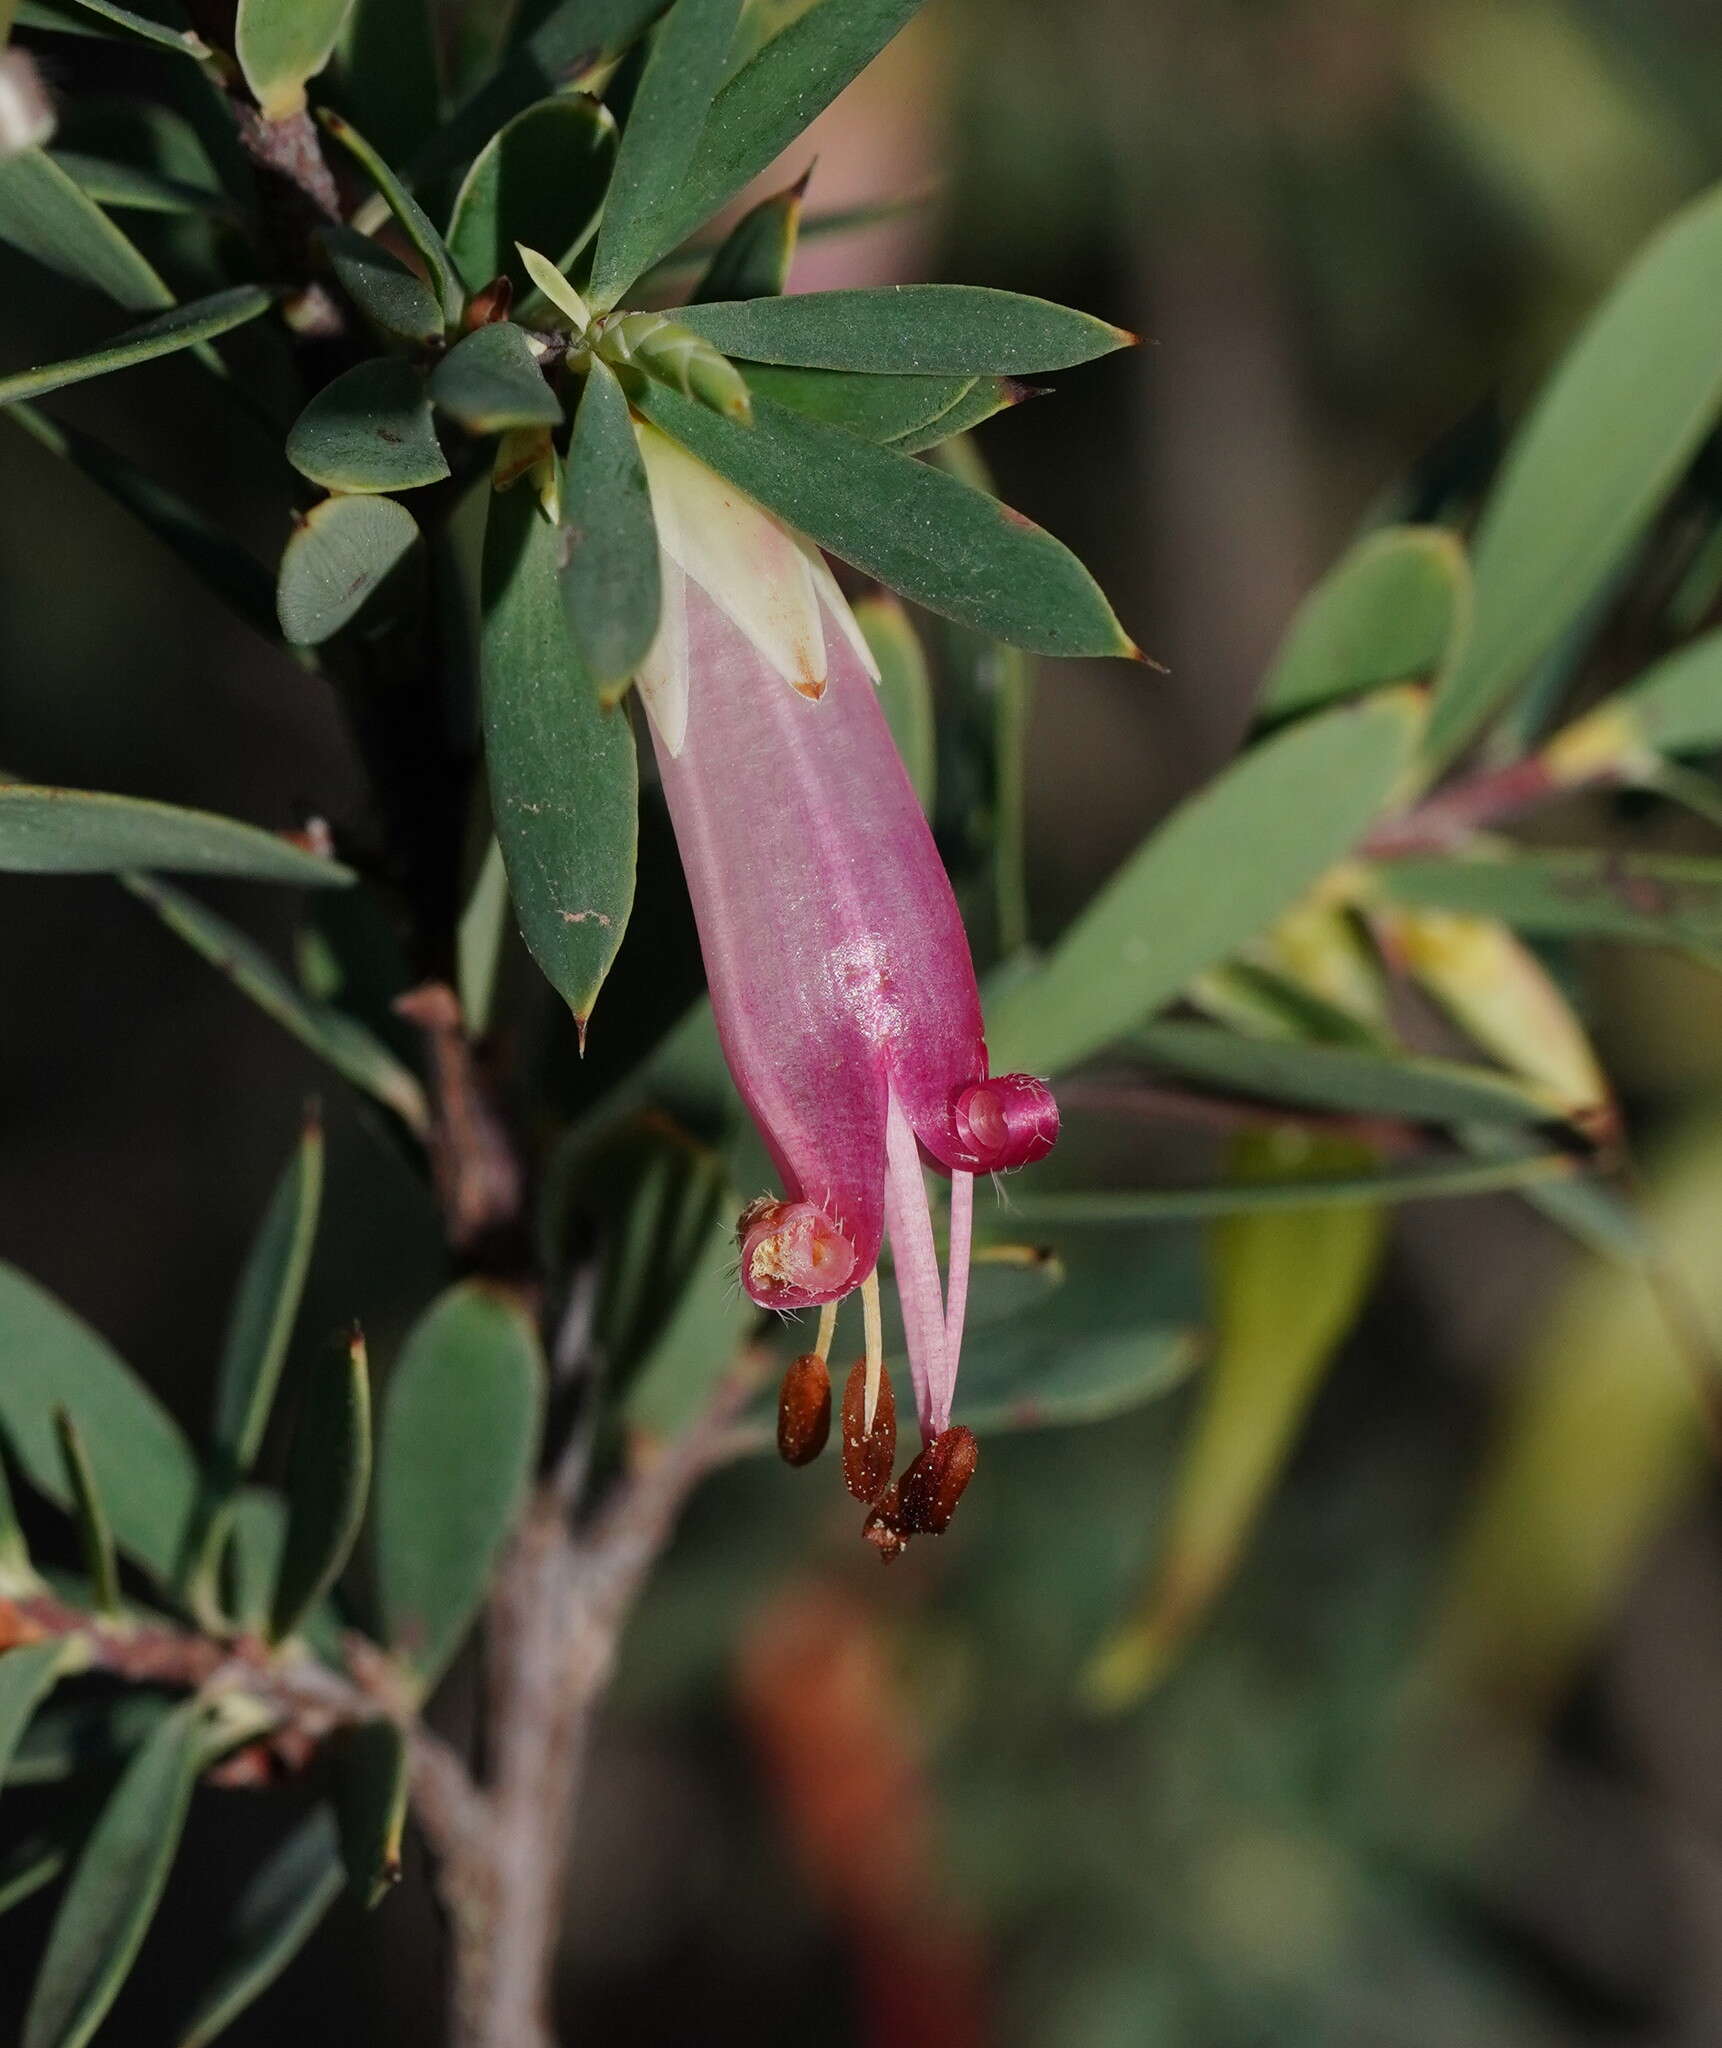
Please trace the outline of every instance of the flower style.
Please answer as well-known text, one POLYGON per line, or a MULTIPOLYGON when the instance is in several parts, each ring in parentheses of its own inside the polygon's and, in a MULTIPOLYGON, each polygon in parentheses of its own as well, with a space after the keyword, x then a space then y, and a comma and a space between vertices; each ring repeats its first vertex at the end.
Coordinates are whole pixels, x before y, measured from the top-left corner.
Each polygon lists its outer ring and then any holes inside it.
POLYGON ((865 1429, 873 1429, 883 1366, 875 1266, 888 1234, 926 1456, 949 1431, 966 1302, 974 1174, 1017 1167, 1045 1155, 1057 1137, 1058 1113, 1047 1085, 1028 1076, 989 1077, 979 997, 965 933, 946 873, 872 687, 878 672, 847 604, 820 553, 652 427, 638 427, 662 554, 663 611, 656 640, 637 677, 695 910, 720 1039, 732 1074, 783 1181, 783 1195, 750 1205, 740 1223, 742 1285, 757 1303, 780 1311, 822 1306, 820 1362, 828 1351, 835 1302, 861 1288, 867 1313, 865 1429), (922 1160, 950 1174, 949 1289, 942 1287, 922 1160))

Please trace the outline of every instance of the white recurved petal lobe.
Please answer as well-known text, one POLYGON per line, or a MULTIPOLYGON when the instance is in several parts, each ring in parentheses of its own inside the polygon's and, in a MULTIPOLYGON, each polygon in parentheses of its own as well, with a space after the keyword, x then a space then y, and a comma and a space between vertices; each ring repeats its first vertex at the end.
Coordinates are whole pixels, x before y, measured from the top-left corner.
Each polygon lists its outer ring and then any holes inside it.
POLYGON ((661 550, 680 571, 703 588, 787 684, 812 699, 822 695, 828 671, 819 589, 814 570, 798 541, 755 503, 650 425, 635 423, 647 477, 661 550))

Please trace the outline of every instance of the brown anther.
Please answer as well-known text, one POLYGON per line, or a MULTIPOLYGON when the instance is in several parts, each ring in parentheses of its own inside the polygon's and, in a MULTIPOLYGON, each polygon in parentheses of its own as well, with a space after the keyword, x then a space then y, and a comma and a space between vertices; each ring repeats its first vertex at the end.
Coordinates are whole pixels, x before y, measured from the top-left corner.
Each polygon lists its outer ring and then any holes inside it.
POLYGON ((818 1457, 829 1437, 832 1406, 830 1376, 826 1361, 814 1351, 797 1357, 789 1366, 782 1381, 778 1411, 777 1444, 781 1459, 792 1467, 802 1467, 818 1457))
POLYGON ((736 1224, 736 1237, 739 1245, 756 1224, 766 1220, 787 1206, 777 1196, 763 1195, 751 1200, 742 1211, 736 1224))
POLYGON ((894 1398, 889 1374, 882 1371, 872 1431, 865 1430, 866 1375, 865 1360, 857 1361, 849 1374, 842 1403, 842 1463, 845 1482, 854 1498, 869 1504, 880 1501, 890 1483, 896 1452, 896 1430, 894 1398))
POLYGON ((483 326, 505 320, 511 310, 513 287, 510 279, 505 273, 474 293, 467 306, 464 321, 465 331, 472 332, 483 326))
POLYGON ((978 1463, 978 1443, 972 1432, 963 1425, 955 1425, 945 1430, 915 1458, 898 1483, 900 1523, 905 1534, 941 1534, 948 1526, 978 1463))
POLYGON ((907 1546, 909 1538, 900 1518, 900 1492, 898 1484, 893 1484, 884 1493, 863 1524, 863 1538, 878 1551, 882 1564, 894 1562, 907 1546))

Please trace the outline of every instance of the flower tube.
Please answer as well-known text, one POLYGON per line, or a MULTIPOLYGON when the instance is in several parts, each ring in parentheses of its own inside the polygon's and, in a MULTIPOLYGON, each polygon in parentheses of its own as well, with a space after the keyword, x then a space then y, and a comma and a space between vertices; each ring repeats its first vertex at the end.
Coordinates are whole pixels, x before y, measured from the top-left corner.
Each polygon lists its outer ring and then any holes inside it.
MULTIPOLYGON (((784 1311, 831 1303, 871 1283, 884 1239, 890 1238, 922 1438, 931 1447, 950 1427, 966 1296, 973 1175, 1023 1165, 1050 1150, 1059 1124, 1050 1089, 1030 1076, 990 1077, 973 964, 952 890, 873 688, 876 670, 843 596, 820 554, 654 429, 639 427, 662 552, 664 616, 638 681, 694 907, 718 1030, 729 1069, 783 1181, 782 1195, 754 1203, 741 1219, 741 1284, 760 1305, 784 1311), (942 1287, 922 1162, 951 1175, 950 1285, 942 1287)), ((882 1347, 870 1335, 867 1419, 871 1427, 882 1347)))

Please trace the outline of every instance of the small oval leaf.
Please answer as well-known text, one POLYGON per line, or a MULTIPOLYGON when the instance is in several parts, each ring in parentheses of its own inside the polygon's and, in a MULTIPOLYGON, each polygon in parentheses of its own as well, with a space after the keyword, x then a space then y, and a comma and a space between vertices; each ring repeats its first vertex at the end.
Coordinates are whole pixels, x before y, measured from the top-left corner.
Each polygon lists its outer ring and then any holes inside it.
POLYGON ((278 120, 304 111, 306 83, 326 67, 341 32, 352 0, 239 0, 234 28, 234 50, 246 81, 267 120, 278 120))
POLYGON ((646 474, 625 396, 611 368, 594 358, 582 395, 563 471, 562 508, 568 547, 560 584, 569 631, 590 676, 603 691, 626 680, 644 659, 657 628, 661 596, 658 542, 646 474))
POLYGON ((347 625, 419 538, 412 514, 389 497, 336 496, 316 505, 290 538, 282 558, 277 587, 277 608, 284 635, 299 645, 318 645, 347 625))
POLYGON ((290 430, 286 444, 287 458, 302 475, 334 492, 377 493, 420 487, 448 477, 450 468, 437 439, 426 378, 414 365, 395 357, 359 364, 332 381, 309 402, 290 430))
POLYGON ((523 112, 496 133, 471 165, 456 197, 447 237, 450 251, 469 289, 477 291, 500 275, 508 275, 523 301, 531 286, 517 252, 518 242, 543 251, 564 270, 593 234, 615 156, 617 131, 613 115, 595 99, 577 92, 545 100, 523 112))
POLYGON ((560 424, 563 407, 545 379, 523 329, 509 321, 497 321, 476 330, 454 346, 431 373, 430 393, 437 406, 473 434, 487 434, 515 427, 560 424))

